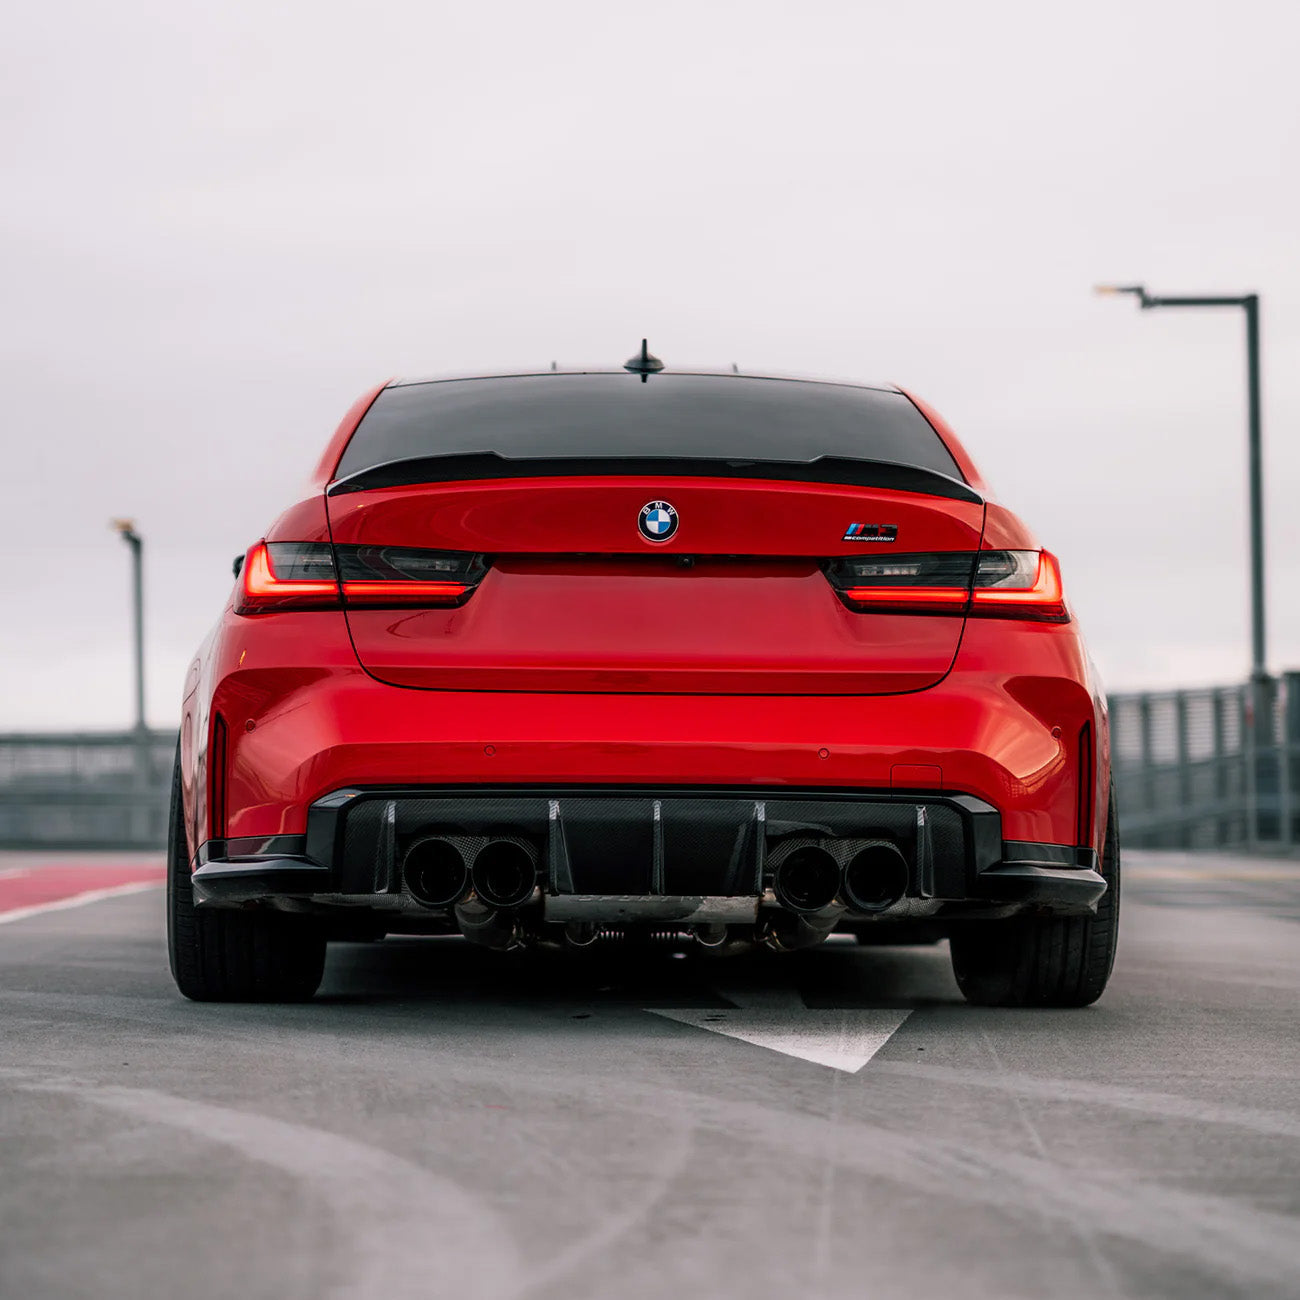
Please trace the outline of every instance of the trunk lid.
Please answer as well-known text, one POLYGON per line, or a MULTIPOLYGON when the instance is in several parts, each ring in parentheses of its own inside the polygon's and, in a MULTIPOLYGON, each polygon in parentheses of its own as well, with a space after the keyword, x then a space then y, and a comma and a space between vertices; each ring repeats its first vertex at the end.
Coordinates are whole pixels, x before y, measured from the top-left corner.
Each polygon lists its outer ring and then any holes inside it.
POLYGON ((662 474, 557 474, 373 487, 335 483, 326 499, 334 545, 423 548, 487 556, 489 568, 471 597, 460 607, 432 609, 347 609, 348 624, 360 661, 373 676, 398 687, 448 690, 766 694, 877 694, 919 690, 937 683, 951 669, 965 621, 959 616, 852 611, 839 599, 822 569, 830 557, 978 550, 985 508, 972 492, 939 495, 859 485, 662 474), (643 512, 655 502, 670 505, 641 527, 643 512))

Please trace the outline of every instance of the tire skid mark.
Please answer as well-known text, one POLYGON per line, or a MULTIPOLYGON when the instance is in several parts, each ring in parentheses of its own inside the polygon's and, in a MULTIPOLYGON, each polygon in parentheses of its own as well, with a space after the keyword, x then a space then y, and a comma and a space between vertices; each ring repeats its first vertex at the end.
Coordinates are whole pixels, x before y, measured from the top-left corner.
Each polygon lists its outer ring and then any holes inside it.
POLYGON ((249 1159, 271 1166, 297 1179, 333 1212, 340 1245, 337 1257, 350 1276, 341 1276, 327 1294, 345 1300, 382 1296, 389 1300, 427 1300, 468 1296, 505 1300, 520 1294, 523 1276, 506 1223, 489 1208, 458 1185, 388 1151, 325 1130, 147 1089, 34 1080, 17 1083, 21 1089, 64 1095, 147 1123, 164 1125, 230 1148, 249 1159))
MULTIPOLYGON (((1179 1095, 1069 1079, 876 1059, 871 1064, 871 1076, 884 1074, 966 1088, 1019 1093, 1028 1097, 1102 1105, 1168 1119, 1234 1127, 1265 1136, 1300 1139, 1300 1117, 1283 1112, 1208 1101, 1179 1095)), ((134 1021, 176 1030, 182 1027, 212 1041, 257 1048, 249 1034, 266 1032, 267 1009, 251 1005, 222 1008, 220 1017, 206 1014, 201 1024, 183 1013, 194 1010, 170 992, 159 995, 113 995, 90 991, 82 993, 0 989, 0 1003, 12 1002, 47 1022, 54 1014, 114 1021, 134 1021)), ((306 1022, 312 1014, 310 1005, 294 1008, 277 1007, 277 1051, 299 1050, 314 1057, 321 1049, 338 1048, 338 1033, 306 1022)), ((386 1025, 347 1023, 348 1041, 423 1054, 428 1052, 428 1038, 405 1037, 408 1023, 423 1028, 427 1022, 422 1012, 388 1014, 386 1025)), ((481 1007, 476 1031, 491 1027, 487 1009, 481 1007)))
MULTIPOLYGON (((1109 1237, 1126 1240, 1195 1265, 1221 1279, 1290 1287, 1300 1270, 1300 1221, 1220 1196, 1185 1192, 1147 1181, 1097 1175, 1017 1153, 984 1149, 949 1139, 917 1137, 859 1121, 832 1122, 815 1116, 792 1114, 754 1103, 721 1103, 689 1094, 660 1093, 656 1101, 674 1114, 694 1113, 702 1125, 742 1131, 768 1146, 791 1147, 807 1157, 831 1160, 885 1182, 901 1183, 932 1199, 951 1198, 1025 1219, 1044 1217, 1109 1237)), ((639 1103, 643 1111, 652 1105, 648 1097, 639 1103)))
MULTIPOLYGON (((1265 1136, 1300 1139, 1300 1117, 1277 1111, 1203 1100, 1182 1095, 1072 1079, 885 1060, 877 1058, 871 1063, 871 1075, 885 1074, 959 1087, 1018 1093, 1027 1097, 1101 1105, 1167 1119, 1234 1127, 1265 1136)), ((200 1026, 182 1013, 193 1009, 172 994, 113 995, 96 992, 58 992, 0 988, 0 1003, 9 1002, 41 1015, 42 1022, 57 1014, 115 1021, 129 1021, 200 1031, 205 1039, 253 1047, 248 1034, 265 1030, 266 1007, 224 1007, 220 1019, 211 1016, 200 1026)), ((337 1044, 336 1034, 305 1022, 311 1014, 310 1006, 295 1008, 275 1008, 280 1031, 278 1050, 292 1050, 297 1044, 308 1055, 337 1044), (284 1023, 290 1013, 299 1023, 284 1023)), ((405 1022, 424 1023, 421 1012, 388 1015, 386 1026, 347 1024, 350 1041, 423 1053, 429 1048, 427 1038, 394 1038, 394 1032, 405 1035, 405 1022)), ((489 1022, 481 1015, 476 1029, 481 1031, 489 1022)))
MULTIPOLYGON (((1043 1216, 1063 1225, 1079 1224, 1100 1235, 1134 1243, 1194 1265, 1227 1284, 1290 1286, 1300 1269, 1300 1225, 1295 1218, 1255 1208, 1222 1196, 1184 1192, 1149 1181, 1091 1174, 1033 1156, 984 1148, 954 1140, 912 1135, 842 1116, 838 1121, 758 1103, 714 1098, 673 1088, 534 1068, 528 1078, 528 1089, 606 1108, 618 1107, 661 1116, 666 1125, 690 1121, 698 1131, 722 1133, 735 1140, 785 1150, 803 1160, 825 1160, 866 1174, 881 1182, 909 1186, 929 1198, 954 1199, 1037 1224, 1043 1216)), ((462 1085, 499 1081, 498 1074, 465 1058, 444 1063, 462 1085)), ((325 1040, 337 1044, 335 1036, 308 1032, 301 1036, 302 1049, 314 1053, 325 1040)), ((427 1058, 427 1046, 411 1042, 412 1055, 427 1058)), ((600 1246, 593 1242, 583 1258, 600 1246)))
POLYGON ((644 1191, 633 1203, 606 1217, 597 1228, 574 1241, 550 1260, 523 1273, 516 1258, 495 1282, 483 1260, 499 1261, 503 1247, 510 1256, 508 1229, 489 1211, 473 1206, 481 1243, 463 1225, 464 1214, 448 1213, 447 1196, 469 1201, 468 1193, 390 1153, 318 1129, 144 1089, 30 1081, 22 1071, 0 1068, 0 1078, 10 1079, 20 1089, 58 1093, 103 1106, 144 1121, 176 1127, 220 1143, 308 1182, 315 1193, 324 1197, 341 1221, 356 1224, 358 1201, 368 1201, 376 1221, 385 1227, 384 1241, 352 1241, 347 1248, 355 1258, 382 1258, 388 1266, 382 1275, 365 1268, 354 1282, 330 1292, 338 1297, 427 1297, 444 1295, 427 1278, 433 1260, 448 1296, 519 1297, 557 1283, 650 1219, 656 1206, 667 1199, 676 1180, 687 1171, 694 1148, 695 1123, 676 1124, 659 1165, 645 1172, 644 1191), (471 1263, 463 1280, 448 1271, 445 1252, 462 1253, 471 1263), (344 1179, 348 1190, 342 1201, 331 1193, 331 1179, 344 1179), (429 1222, 436 1221, 446 1242, 429 1241, 429 1222), (398 1242, 405 1242, 405 1252, 393 1249, 398 1242), (432 1195, 424 1184, 437 1184, 432 1195), (402 1166, 395 1178, 391 1166, 402 1166), (413 1245, 423 1243, 413 1258, 413 1245))
MULTIPOLYGON (((666 1124, 692 1120, 700 1131, 721 1133, 733 1140, 784 1150, 804 1160, 819 1159, 860 1171, 879 1181, 905 1185, 932 1199, 950 1198, 1026 1221, 1046 1216, 1064 1226, 1076 1222, 1103 1236, 1129 1241, 1196 1266, 1226 1283, 1291 1287, 1300 1269, 1300 1220, 1220 1196, 1182 1191, 1144 1180, 1101 1176, 1028 1155, 988 1149, 951 1139, 911 1135, 843 1116, 837 1121, 754 1102, 735 1101, 609 1077, 593 1078, 534 1067, 528 1078, 528 1090, 607 1108, 616 1107, 661 1116, 666 1124)), ((462 1086, 500 1079, 467 1057, 446 1063, 462 1086)))
MULTIPOLYGON (((1033 1156, 981 1147, 956 1139, 911 1134, 844 1116, 837 1122, 806 1112, 763 1103, 717 1097, 600 1072, 590 1075, 539 1060, 531 1063, 525 1087, 534 1095, 658 1116, 676 1129, 687 1122, 731 1140, 788 1152, 801 1160, 824 1160, 866 1173, 880 1183, 907 1186, 932 1200, 957 1200, 1036 1225, 1043 1215, 1063 1225, 1079 1221, 1093 1232, 1175 1258, 1216 1278, 1223 1285, 1292 1287, 1300 1268, 1300 1220, 1220 1195, 1185 1192, 1142 1179, 1077 1170, 1033 1156)), ((327 1032, 303 1010, 293 1024, 280 1024, 277 1047, 317 1064, 321 1050, 337 1049, 340 1029, 346 1028, 352 1048, 380 1048, 388 1071, 428 1064, 430 1043, 418 1030, 426 1023, 424 1014, 393 1013, 381 1028, 349 1018, 341 1027, 333 1007, 327 1032)), ((500 1083, 499 1069, 476 1059, 471 1035, 460 1052, 445 1038, 439 1046, 442 1074, 462 1087, 500 1083)), ((1218 1107, 1212 1117, 1218 1122, 1294 1137, 1294 1123, 1283 1115, 1218 1107)), ((204 1026, 224 1042, 254 1048, 249 1036, 265 1028, 264 1022, 241 1017, 237 1022, 225 1017, 204 1026)), ((478 1002, 473 1037, 492 1031, 490 1009, 478 1002)), ((1173 1118, 1200 1119, 1199 1103, 1175 1098, 1185 1109, 1173 1118)), ((70 1009, 95 1016, 83 998, 67 998, 70 1009)), ((881 1061, 877 1069, 910 1074, 909 1067, 881 1061)), ((496 1258, 508 1236, 494 1236, 489 1254, 496 1258)), ((509 1289, 492 1293, 476 1277, 474 1294, 510 1294, 509 1289)), ((1031 1081, 1059 1098, 1055 1082, 1031 1081)), ((1118 1093, 1129 1103, 1144 1096, 1121 1089, 1118 1093)), ((1103 1088, 1086 1100, 1101 1101, 1113 1090, 1103 1088)), ((176 1025, 181 1019, 164 1013, 155 1020, 176 1025)), ((588 1258, 602 1244, 594 1240, 581 1257, 588 1258)), ((943 1067, 914 1067, 918 1077, 943 1067)), ((997 1087, 1024 1085, 1018 1075, 997 1087)), ((1094 1085, 1064 1085, 1092 1093, 1094 1085)))
POLYGON ((911 1064, 903 1062, 878 1062, 873 1068, 875 1073, 946 1084, 961 1088, 977 1088, 1048 1101, 1099 1105, 1172 1120, 1229 1126, 1266 1136, 1300 1139, 1300 1117, 1277 1112, 1196 1099, 1175 1094, 1140 1090, 1112 1085, 1011 1073, 1000 1074, 973 1069, 911 1064))
MULTIPOLYGON (((1114 1297, 1122 1296, 1122 1288, 1114 1270, 1095 1234, 1086 1222, 1071 1219, 1067 1229, 1078 1243, 1098 1284, 1104 1287, 1107 1294, 1114 1297)), ((1046 1164, 1053 1163, 1050 1152, 1039 1128, 1025 1103, 1027 1099, 1017 1092, 1012 1091, 1007 1095, 1016 1112, 1019 1123, 1028 1136, 1039 1159, 1046 1164)), ((993 1040, 986 1028, 980 1031, 986 1049, 993 1061, 998 1075, 1005 1075, 1006 1071, 993 1040)))
POLYGON ((531 1293, 561 1281, 582 1265, 595 1259, 641 1224, 649 1221, 656 1207, 667 1200, 675 1182, 687 1169, 695 1147, 696 1124, 676 1124, 673 1129, 673 1140, 667 1145, 664 1157, 655 1167, 644 1171, 647 1187, 631 1205, 617 1213, 607 1216, 595 1230, 581 1237, 547 1262, 529 1269, 528 1280, 522 1292, 531 1293))

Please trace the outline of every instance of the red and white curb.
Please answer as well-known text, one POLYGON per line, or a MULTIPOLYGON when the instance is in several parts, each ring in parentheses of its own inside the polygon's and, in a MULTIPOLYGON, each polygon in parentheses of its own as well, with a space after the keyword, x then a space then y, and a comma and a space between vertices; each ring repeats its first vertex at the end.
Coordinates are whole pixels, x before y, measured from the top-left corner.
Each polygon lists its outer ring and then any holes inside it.
POLYGON ((51 912, 83 906, 104 900, 157 889, 165 884, 165 867, 159 864, 95 865, 42 864, 17 866, 0 870, 0 925, 51 912))

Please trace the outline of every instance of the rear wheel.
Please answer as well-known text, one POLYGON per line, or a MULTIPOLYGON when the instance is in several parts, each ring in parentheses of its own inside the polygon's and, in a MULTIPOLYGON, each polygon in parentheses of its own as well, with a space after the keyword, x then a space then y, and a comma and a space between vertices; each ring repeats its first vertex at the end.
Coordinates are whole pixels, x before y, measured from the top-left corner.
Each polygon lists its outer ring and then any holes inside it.
POLYGON ((310 919, 270 912, 195 908, 180 785, 179 753, 173 777, 168 851, 168 939, 171 970, 178 987, 185 997, 199 1001, 299 1001, 312 997, 322 979, 326 943, 320 928, 310 919))
POLYGON ((1102 994, 1109 977, 1115 955, 1120 897, 1120 842, 1112 787, 1101 869, 1108 886, 1093 916, 1049 918, 1024 917, 973 925, 950 936, 951 963, 959 986, 966 999, 976 1005, 1074 1007, 1090 1005, 1102 994))

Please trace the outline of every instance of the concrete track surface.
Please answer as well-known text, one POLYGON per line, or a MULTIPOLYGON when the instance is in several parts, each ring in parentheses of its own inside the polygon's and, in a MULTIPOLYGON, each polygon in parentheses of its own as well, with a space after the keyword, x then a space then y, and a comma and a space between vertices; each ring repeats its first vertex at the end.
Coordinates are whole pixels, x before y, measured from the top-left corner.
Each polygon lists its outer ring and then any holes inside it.
MULTIPOLYGON (((304 1006, 200 1006, 179 999, 167 973, 160 888, 102 892, 98 900, 0 923, 0 1295, 9 1300, 403 1297, 928 1297, 1300 1297, 1300 863, 1130 853, 1118 968, 1102 1002, 1084 1012, 974 1010, 961 1003, 943 947, 871 949, 837 941, 810 954, 729 959, 618 951, 505 959, 451 939, 334 947, 321 996, 304 1006)), ((9 854, 0 870, 46 864, 9 854)))

